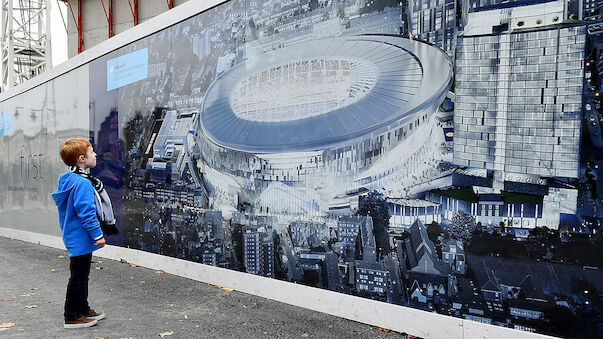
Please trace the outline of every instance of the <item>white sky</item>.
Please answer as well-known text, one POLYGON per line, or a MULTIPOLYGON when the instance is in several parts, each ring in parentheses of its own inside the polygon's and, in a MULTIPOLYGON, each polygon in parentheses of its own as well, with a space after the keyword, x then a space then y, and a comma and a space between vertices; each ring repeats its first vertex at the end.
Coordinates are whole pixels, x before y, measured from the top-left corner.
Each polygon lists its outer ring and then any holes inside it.
POLYGON ((55 0, 47 0, 50 7, 51 38, 52 60, 52 65, 53 67, 67 60, 67 34, 59 10, 59 5, 64 21, 65 19, 65 25, 69 26, 68 24, 69 20, 73 20, 68 8, 63 2, 55 0))

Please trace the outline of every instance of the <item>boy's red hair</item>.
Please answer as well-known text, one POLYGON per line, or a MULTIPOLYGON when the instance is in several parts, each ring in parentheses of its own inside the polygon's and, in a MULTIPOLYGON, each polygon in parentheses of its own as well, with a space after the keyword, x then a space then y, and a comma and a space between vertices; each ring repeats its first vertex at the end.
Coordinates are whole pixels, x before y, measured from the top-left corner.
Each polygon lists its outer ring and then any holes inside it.
POLYGON ((77 160, 80 155, 87 156, 88 147, 92 146, 90 142, 86 139, 82 138, 73 138, 67 140, 62 143, 60 150, 60 155, 64 163, 69 166, 77 166, 77 160))

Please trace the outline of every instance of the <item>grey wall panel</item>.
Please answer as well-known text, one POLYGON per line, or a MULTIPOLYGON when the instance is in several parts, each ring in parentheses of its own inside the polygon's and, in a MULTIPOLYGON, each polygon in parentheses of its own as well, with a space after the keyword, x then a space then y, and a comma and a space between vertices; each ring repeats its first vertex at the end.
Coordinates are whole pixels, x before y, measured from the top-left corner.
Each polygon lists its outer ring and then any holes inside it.
POLYGON ((56 206, 50 195, 56 188, 58 176, 66 168, 58 154, 61 142, 70 137, 88 137, 88 77, 87 66, 83 66, 19 95, 2 102, 2 113, 13 113, 13 131, 11 135, 0 137, 3 163, 2 170, 4 188, 1 193, 2 216, 0 226, 51 235, 60 235, 56 206))

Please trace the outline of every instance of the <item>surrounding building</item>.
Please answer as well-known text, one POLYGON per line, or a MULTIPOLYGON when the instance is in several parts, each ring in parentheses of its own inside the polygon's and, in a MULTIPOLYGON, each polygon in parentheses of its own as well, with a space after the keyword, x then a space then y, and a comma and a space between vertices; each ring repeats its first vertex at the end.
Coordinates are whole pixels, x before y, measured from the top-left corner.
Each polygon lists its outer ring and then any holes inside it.
POLYGON ((410 19, 409 24, 409 28, 412 38, 430 42, 445 51, 449 56, 453 57, 456 46, 456 17, 457 9, 455 0, 408 0, 410 19))
POLYGON ((265 227, 246 226, 244 230, 243 237, 243 259, 245 267, 245 272, 257 275, 272 277, 274 277, 274 258, 273 241, 271 231, 267 231, 265 227))
POLYGON ((357 291, 380 294, 385 294, 387 290, 389 277, 389 271, 380 263, 372 263, 361 261, 356 261, 355 266, 355 286, 357 291))
POLYGON ((442 205, 430 201, 418 199, 411 199, 389 198, 387 200, 390 211, 390 226, 399 227, 410 227, 417 218, 421 220, 425 224, 429 224, 433 222, 442 222, 440 206, 442 205))
POLYGON ((601 22, 603 19, 603 13, 601 13, 601 6, 603 6, 603 0, 583 0, 582 3, 583 6, 582 11, 582 19, 590 23, 595 22, 601 22))
POLYGON ((410 228, 410 237, 405 240, 405 258, 408 262, 408 271, 405 273, 409 283, 410 289, 409 291, 411 300, 423 304, 430 302, 440 303, 447 294, 449 290, 449 276, 451 273, 451 268, 445 263, 441 261, 438 257, 434 243, 429 239, 425 225, 421 221, 417 219, 410 228))
MULTIPOLYGON (((578 178, 579 154, 582 108, 582 83, 586 34, 586 26, 556 26, 552 28, 524 30, 472 36, 467 34, 459 40, 456 73, 456 90, 454 154, 453 162, 460 166, 482 168, 495 171, 494 181, 501 184, 505 181, 521 181, 525 178, 554 177, 578 178)), ((513 24, 507 24, 507 30, 513 24)))
POLYGON ((178 180, 189 165, 187 154, 189 147, 189 139, 192 139, 191 132, 194 132, 194 128, 197 117, 196 111, 182 111, 168 110, 161 122, 161 126, 158 132, 152 135, 152 154, 150 148, 146 150, 144 156, 148 158, 146 169, 157 172, 165 172, 165 176, 170 175, 171 180, 178 180))
POLYGON ((289 233, 294 247, 303 248, 319 247, 325 243, 329 236, 329 231, 324 223, 320 223, 304 221, 295 221, 289 224, 289 233))
POLYGON ((324 269, 326 277, 327 283, 327 288, 332 291, 344 292, 348 290, 343 283, 342 276, 339 269, 338 259, 336 254, 332 253, 326 253, 324 257, 324 269))
POLYGON ((420 220, 416 220, 410 228, 410 237, 405 240, 407 253, 410 266, 410 272, 440 276, 447 276, 450 272, 450 268, 438 258, 438 257, 434 243, 429 239, 425 225, 420 220))
POLYGON ((443 243, 442 250, 442 260, 449 265, 454 273, 459 274, 465 274, 466 266, 465 256, 464 251, 464 246, 461 240, 449 239, 443 243))
POLYGON ((338 225, 337 223, 338 231, 338 241, 342 243, 345 246, 355 248, 356 243, 360 228, 360 224, 365 220, 365 218, 356 216, 343 216, 338 219, 338 225))
POLYGON ((359 218, 362 220, 359 225, 360 249, 361 260, 368 263, 372 263, 377 262, 376 251, 376 244, 375 237, 373 231, 373 223, 372 218, 367 216, 359 218))

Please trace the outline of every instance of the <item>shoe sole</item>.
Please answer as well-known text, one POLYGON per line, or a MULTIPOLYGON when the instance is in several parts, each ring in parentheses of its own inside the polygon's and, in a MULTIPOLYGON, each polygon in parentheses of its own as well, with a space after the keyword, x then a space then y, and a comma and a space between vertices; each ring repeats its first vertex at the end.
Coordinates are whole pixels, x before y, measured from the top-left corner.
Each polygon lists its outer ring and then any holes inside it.
POLYGON ((90 327, 96 325, 98 321, 97 320, 93 320, 87 323, 69 324, 64 324, 64 328, 67 329, 85 328, 90 327))
POLYGON ((99 315, 94 317, 86 317, 87 319, 94 320, 101 320, 105 318, 105 313, 103 313, 99 315))

